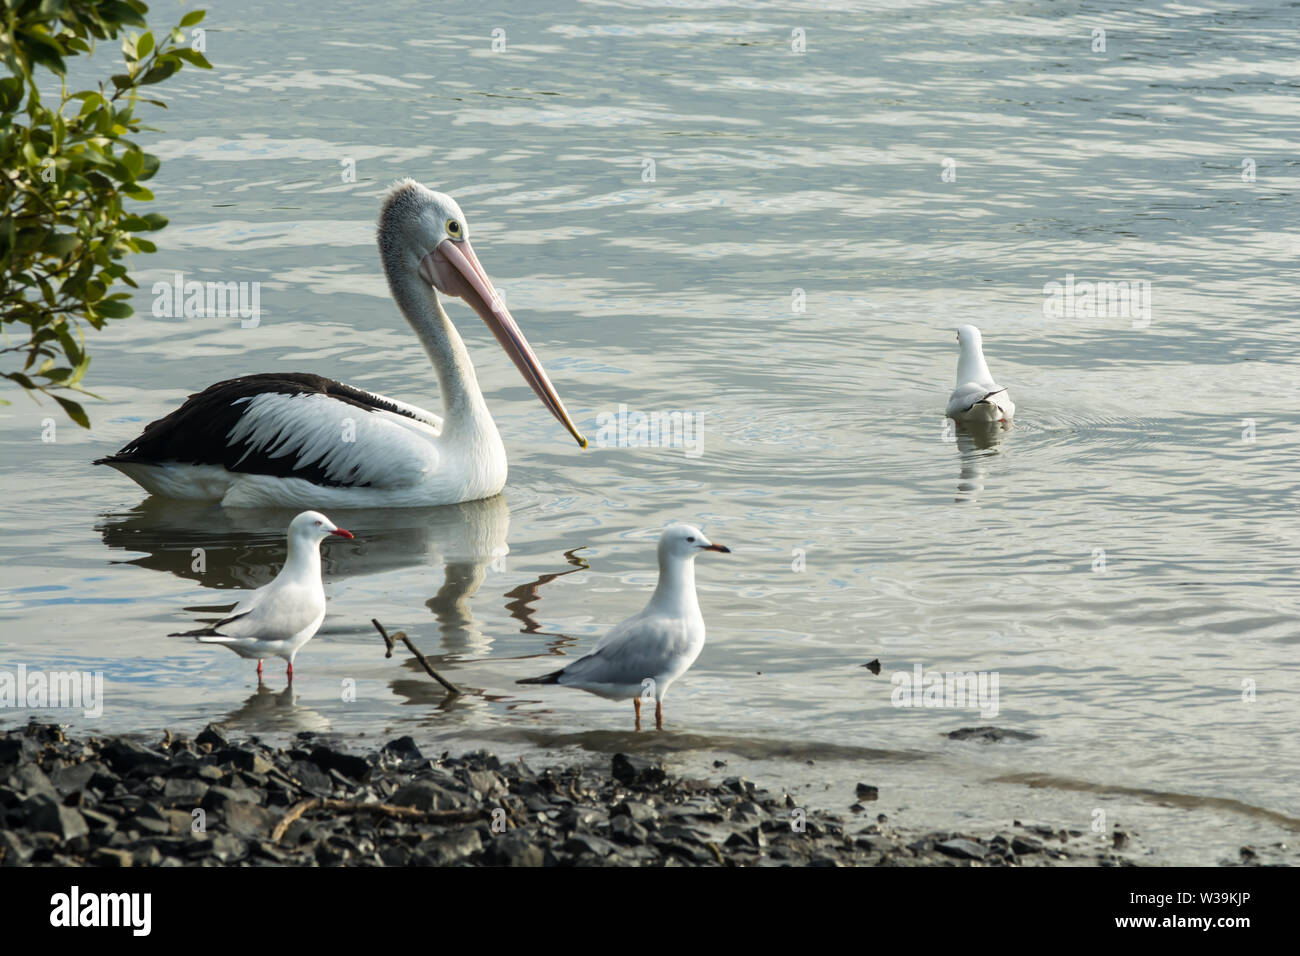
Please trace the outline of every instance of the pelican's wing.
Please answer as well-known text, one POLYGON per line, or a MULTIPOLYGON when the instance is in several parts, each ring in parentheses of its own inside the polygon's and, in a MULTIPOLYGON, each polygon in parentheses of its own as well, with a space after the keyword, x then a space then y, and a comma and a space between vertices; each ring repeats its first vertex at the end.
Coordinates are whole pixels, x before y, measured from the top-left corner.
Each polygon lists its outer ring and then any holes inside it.
POLYGON ((175 463, 223 466, 227 471, 304 479, 323 486, 405 487, 415 483, 439 465, 434 440, 441 432, 442 420, 428 411, 319 376, 291 372, 247 376, 218 383, 195 395, 169 415, 150 424, 136 440, 100 463, 153 464, 175 463))

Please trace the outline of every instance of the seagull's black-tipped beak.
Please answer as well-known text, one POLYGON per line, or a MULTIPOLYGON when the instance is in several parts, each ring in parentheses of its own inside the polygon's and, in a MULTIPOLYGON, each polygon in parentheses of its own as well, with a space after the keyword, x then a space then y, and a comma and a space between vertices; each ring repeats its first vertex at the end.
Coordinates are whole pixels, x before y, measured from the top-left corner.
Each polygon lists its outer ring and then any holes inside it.
POLYGON ((700 546, 704 550, 709 550, 721 553, 731 553, 731 549, 723 545, 714 544, 700 546))

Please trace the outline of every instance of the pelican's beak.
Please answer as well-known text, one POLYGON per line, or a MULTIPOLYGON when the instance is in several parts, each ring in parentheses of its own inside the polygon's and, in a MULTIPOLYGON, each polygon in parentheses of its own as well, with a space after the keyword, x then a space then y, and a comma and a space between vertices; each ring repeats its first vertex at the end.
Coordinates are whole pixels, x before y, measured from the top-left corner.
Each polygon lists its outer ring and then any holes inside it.
POLYGON ((421 264, 421 272, 439 288, 448 294, 463 298, 480 316, 540 399, 583 449, 587 447, 588 441, 577 429, 543 368, 479 262, 468 240, 443 239, 421 264))

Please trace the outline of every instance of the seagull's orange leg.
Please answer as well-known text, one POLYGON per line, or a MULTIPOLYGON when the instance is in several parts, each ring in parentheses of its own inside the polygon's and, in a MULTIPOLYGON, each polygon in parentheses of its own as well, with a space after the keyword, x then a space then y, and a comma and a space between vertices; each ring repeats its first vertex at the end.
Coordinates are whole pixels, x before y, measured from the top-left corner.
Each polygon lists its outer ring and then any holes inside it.
POLYGON ((660 700, 656 700, 656 707, 655 715, 656 719, 656 729, 662 731, 663 729, 663 721, 662 704, 660 700))
POLYGON ((633 697, 635 716, 635 730, 639 732, 641 729, 641 701, 640 697, 633 697))

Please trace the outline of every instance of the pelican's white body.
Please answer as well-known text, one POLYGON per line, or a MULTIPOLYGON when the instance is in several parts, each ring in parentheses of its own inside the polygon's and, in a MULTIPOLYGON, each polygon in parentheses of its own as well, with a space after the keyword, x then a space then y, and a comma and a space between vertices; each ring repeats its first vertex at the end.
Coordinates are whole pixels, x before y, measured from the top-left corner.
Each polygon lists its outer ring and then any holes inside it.
POLYGON ((977 425, 1012 421, 1016 409, 1007 391, 996 383, 989 370, 982 351, 982 336, 975 326, 965 325, 958 328, 958 339, 960 350, 956 386, 949 399, 946 411, 947 417, 964 424, 977 425))
POLYGON ((338 528, 323 515, 309 510, 297 516, 288 528, 286 563, 272 582, 251 592, 236 605, 225 622, 215 626, 219 634, 195 636, 198 642, 225 646, 242 657, 261 660, 272 657, 282 658, 292 667, 296 654, 317 632, 325 617, 326 601, 321 575, 320 542, 338 528))

